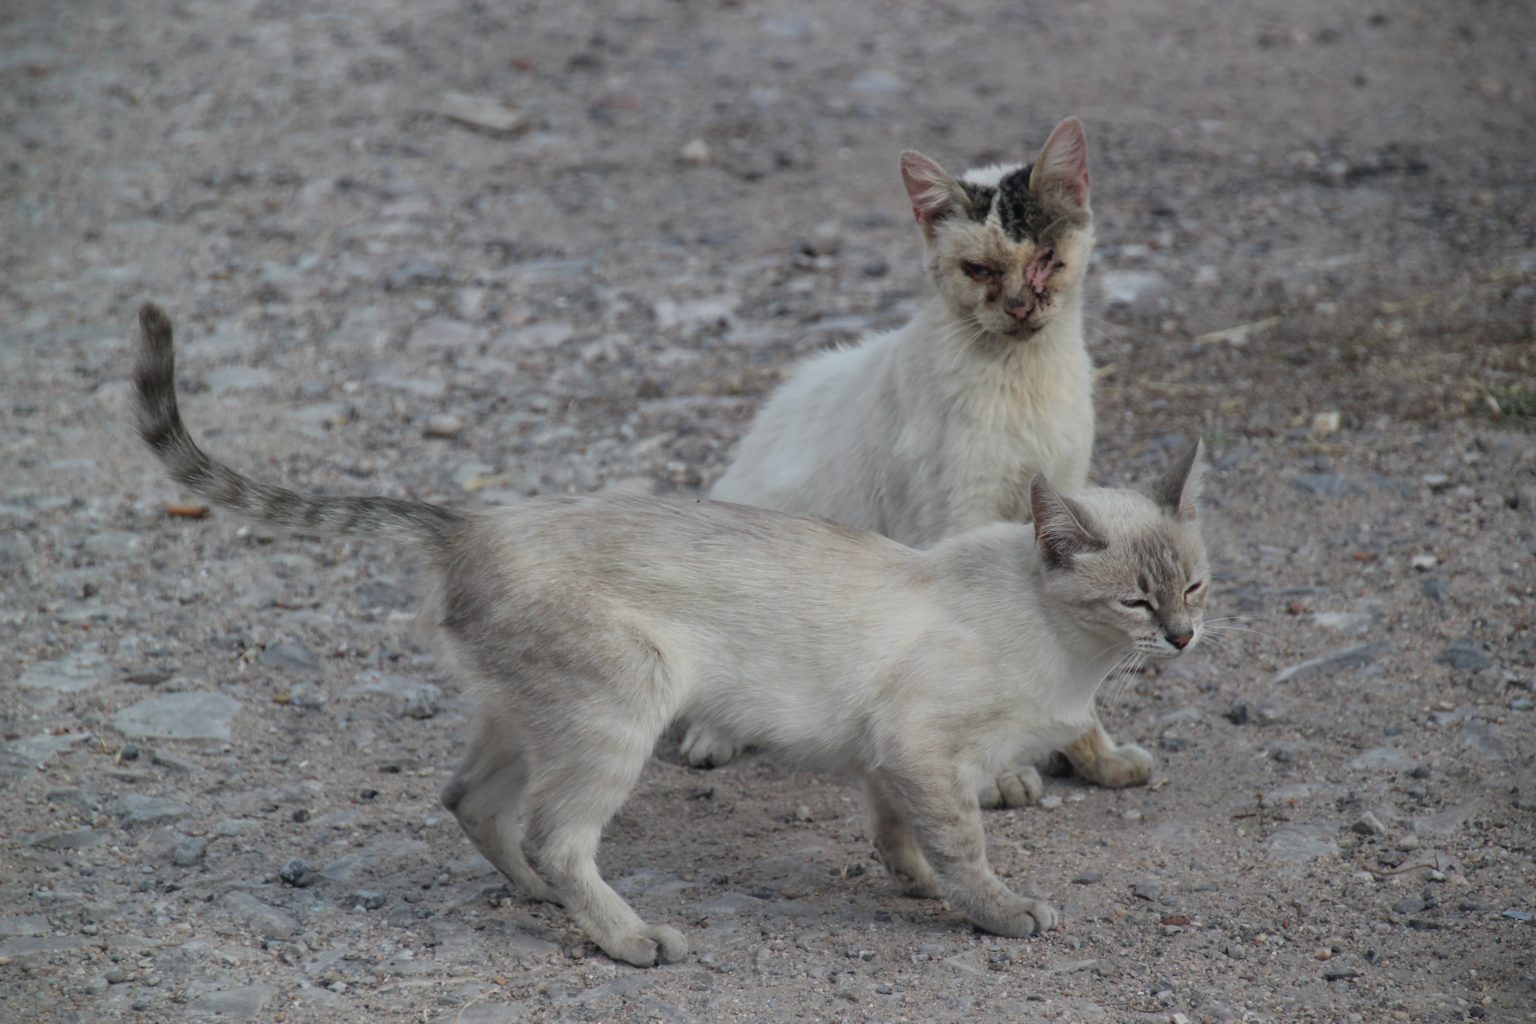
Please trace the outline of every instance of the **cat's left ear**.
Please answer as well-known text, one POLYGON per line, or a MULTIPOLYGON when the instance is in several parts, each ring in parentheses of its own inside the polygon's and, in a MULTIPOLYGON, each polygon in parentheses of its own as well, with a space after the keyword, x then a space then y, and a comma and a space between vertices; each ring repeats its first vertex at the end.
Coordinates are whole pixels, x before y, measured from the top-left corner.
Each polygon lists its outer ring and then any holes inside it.
POLYGON ((1077 555, 1105 549, 1105 543, 1093 530, 1082 507, 1070 499, 1062 495, 1041 475, 1035 475, 1030 484, 1031 514, 1035 530, 1037 544, 1046 565, 1051 568, 1065 568, 1077 555))
POLYGON ((1198 438, 1194 445, 1188 449, 1153 488, 1152 496, 1159 506, 1177 518, 1192 520, 1197 517, 1197 507, 1202 487, 1204 467, 1202 459, 1203 445, 1198 438))
POLYGON ((956 180, 933 160, 918 152, 908 150, 901 155, 901 170, 903 182, 910 199, 914 216, 926 238, 932 238, 935 223, 956 213, 966 201, 965 193, 956 180))
POLYGON ((1052 132, 1034 164, 1029 181, 1030 191, 1038 193, 1055 192, 1063 194, 1079 207, 1086 209, 1089 204, 1089 182, 1087 141, 1082 122, 1073 115, 1061 121, 1052 132))

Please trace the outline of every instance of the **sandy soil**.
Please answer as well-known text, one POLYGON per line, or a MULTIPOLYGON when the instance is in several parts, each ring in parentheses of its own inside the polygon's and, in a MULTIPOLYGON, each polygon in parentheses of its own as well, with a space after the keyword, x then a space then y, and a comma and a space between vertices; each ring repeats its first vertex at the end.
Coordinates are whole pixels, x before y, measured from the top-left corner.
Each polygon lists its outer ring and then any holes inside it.
POLYGON ((1522 0, 1461 4, 1205 3, 792 5, 778 2, 409 3, 402 0, 13 0, 0 15, 0 575, 0 727, 0 1018, 10 1021, 1228 1021, 1536 1020, 1536 739, 1532 730, 1536 677, 1536 237, 1536 13, 1522 0), (131 438, 125 399, 134 308, 160 300, 181 326, 186 415, 211 448, 252 472, 328 493, 384 492, 471 503, 560 491, 696 492, 718 474, 753 410, 796 356, 904 321, 927 293, 895 161, 910 146, 951 165, 1028 155, 1067 112, 1088 124, 1100 242, 1090 303, 1101 383, 1097 477, 1116 484, 1145 480, 1197 432, 1211 444, 1215 613, 1248 630, 1138 678, 1105 710, 1112 731, 1156 750, 1154 784, 1118 793, 1049 779, 1045 805, 988 816, 993 863, 1063 909, 1062 930, 1029 942, 978 935, 942 906, 896 897, 875 863, 855 789, 760 757, 702 773, 662 753, 608 833, 602 867, 647 916, 683 927, 696 952, 687 962, 645 972, 608 962, 553 908, 531 905, 502 885, 435 801, 466 734, 467 703, 412 635, 416 571, 399 552, 167 514, 181 496, 131 438))

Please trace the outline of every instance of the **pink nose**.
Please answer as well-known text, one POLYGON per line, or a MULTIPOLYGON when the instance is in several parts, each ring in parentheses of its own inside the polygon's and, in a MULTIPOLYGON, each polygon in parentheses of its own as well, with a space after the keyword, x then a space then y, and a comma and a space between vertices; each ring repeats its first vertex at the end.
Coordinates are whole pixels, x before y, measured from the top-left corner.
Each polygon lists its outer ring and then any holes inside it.
POLYGON ((1007 310, 1013 317, 1022 322, 1028 320, 1035 310, 1036 304, 1032 297, 1028 298, 1011 299, 1006 302, 1005 306, 1007 310))

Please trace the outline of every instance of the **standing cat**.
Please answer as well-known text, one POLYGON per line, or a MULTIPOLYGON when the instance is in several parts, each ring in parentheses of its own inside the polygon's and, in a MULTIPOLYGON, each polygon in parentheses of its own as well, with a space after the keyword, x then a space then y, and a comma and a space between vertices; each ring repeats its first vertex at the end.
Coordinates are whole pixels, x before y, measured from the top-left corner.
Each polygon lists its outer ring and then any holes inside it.
POLYGON ((531 897, 559 902, 606 954, 638 966, 677 960, 688 946, 676 928, 646 923, 600 876, 594 860, 602 829, 636 783, 658 737, 680 713, 733 737, 779 750, 798 764, 852 773, 865 783, 882 861, 908 893, 943 898, 981 929, 1015 937, 1052 929, 1058 918, 1050 904, 1013 893, 988 865, 976 785, 1020 754, 1040 756, 1084 731, 1098 684, 1124 657, 1176 657, 1200 636, 1207 563, 1194 515, 1201 470, 1197 445, 1148 497, 1129 491, 1091 490, 1069 499, 1038 477, 1029 490, 1034 527, 1002 522, 955 536, 926 551, 819 520, 723 503, 554 497, 505 508, 454 510, 406 499, 313 497, 252 481, 207 456, 188 435, 177 410, 170 323, 146 305, 134 381, 139 433, 176 480, 199 495, 248 517, 298 529, 379 537, 421 548, 438 577, 429 613, 446 657, 479 693, 478 732, 442 799, 480 851, 531 897))
MULTIPOLYGON (((1091 368, 1082 336, 1082 291, 1093 243, 1086 137, 1080 121, 1068 117, 1053 130, 1033 165, 982 168, 953 179, 934 161, 913 151, 902 155, 902 176, 926 244, 928 273, 939 292, 905 328, 808 359, 760 411, 726 472, 709 494, 712 498, 828 518, 918 547, 993 521, 1028 519, 1028 481, 1038 472, 1070 494, 1086 481, 1094 434, 1091 368)), ((1138 745, 1117 746, 1096 720, 1065 752, 1080 776, 1113 787, 1147 782, 1153 758, 1138 745)), ((1014 806, 1037 799, 1042 786, 1034 767, 1020 764, 986 784, 981 795, 984 806, 1014 806)), ((739 748, 691 721, 681 750, 695 766, 726 763, 739 748)))

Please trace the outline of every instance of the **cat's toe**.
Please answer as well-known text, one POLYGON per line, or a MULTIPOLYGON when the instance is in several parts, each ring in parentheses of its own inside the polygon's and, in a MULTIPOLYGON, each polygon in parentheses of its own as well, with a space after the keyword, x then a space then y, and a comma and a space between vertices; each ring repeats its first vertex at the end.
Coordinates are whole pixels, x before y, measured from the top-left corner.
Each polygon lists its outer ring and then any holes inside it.
POLYGON ((1027 913, 1034 920, 1036 933, 1042 933, 1055 929, 1059 923, 1059 916, 1055 909, 1047 902, 1040 900, 1030 900, 1027 906, 1027 913))
POLYGON ((1043 783, 1037 770, 1028 765, 1013 771, 1004 772, 983 785, 978 794, 979 805, 984 809, 1018 808, 1032 805, 1038 801, 1043 792, 1043 783))
POLYGON ((641 934, 655 942, 657 946, 657 963, 678 963, 688 955, 688 943, 682 934, 675 928, 665 925, 651 925, 643 928, 641 934))
POLYGON ((687 955, 687 944, 681 933, 667 925, 647 925, 635 933, 598 941, 598 945, 612 958, 639 967, 649 967, 677 961, 687 955))
POLYGON ((680 752, 691 766, 697 768, 711 768, 723 766, 736 758, 740 749, 729 741, 714 735, 696 726, 690 725, 680 746, 680 752))
POLYGON ((1100 756, 1090 781, 1106 787, 1117 788, 1144 785, 1150 781, 1155 764, 1154 758, 1148 751, 1136 744, 1124 744, 1100 756))

